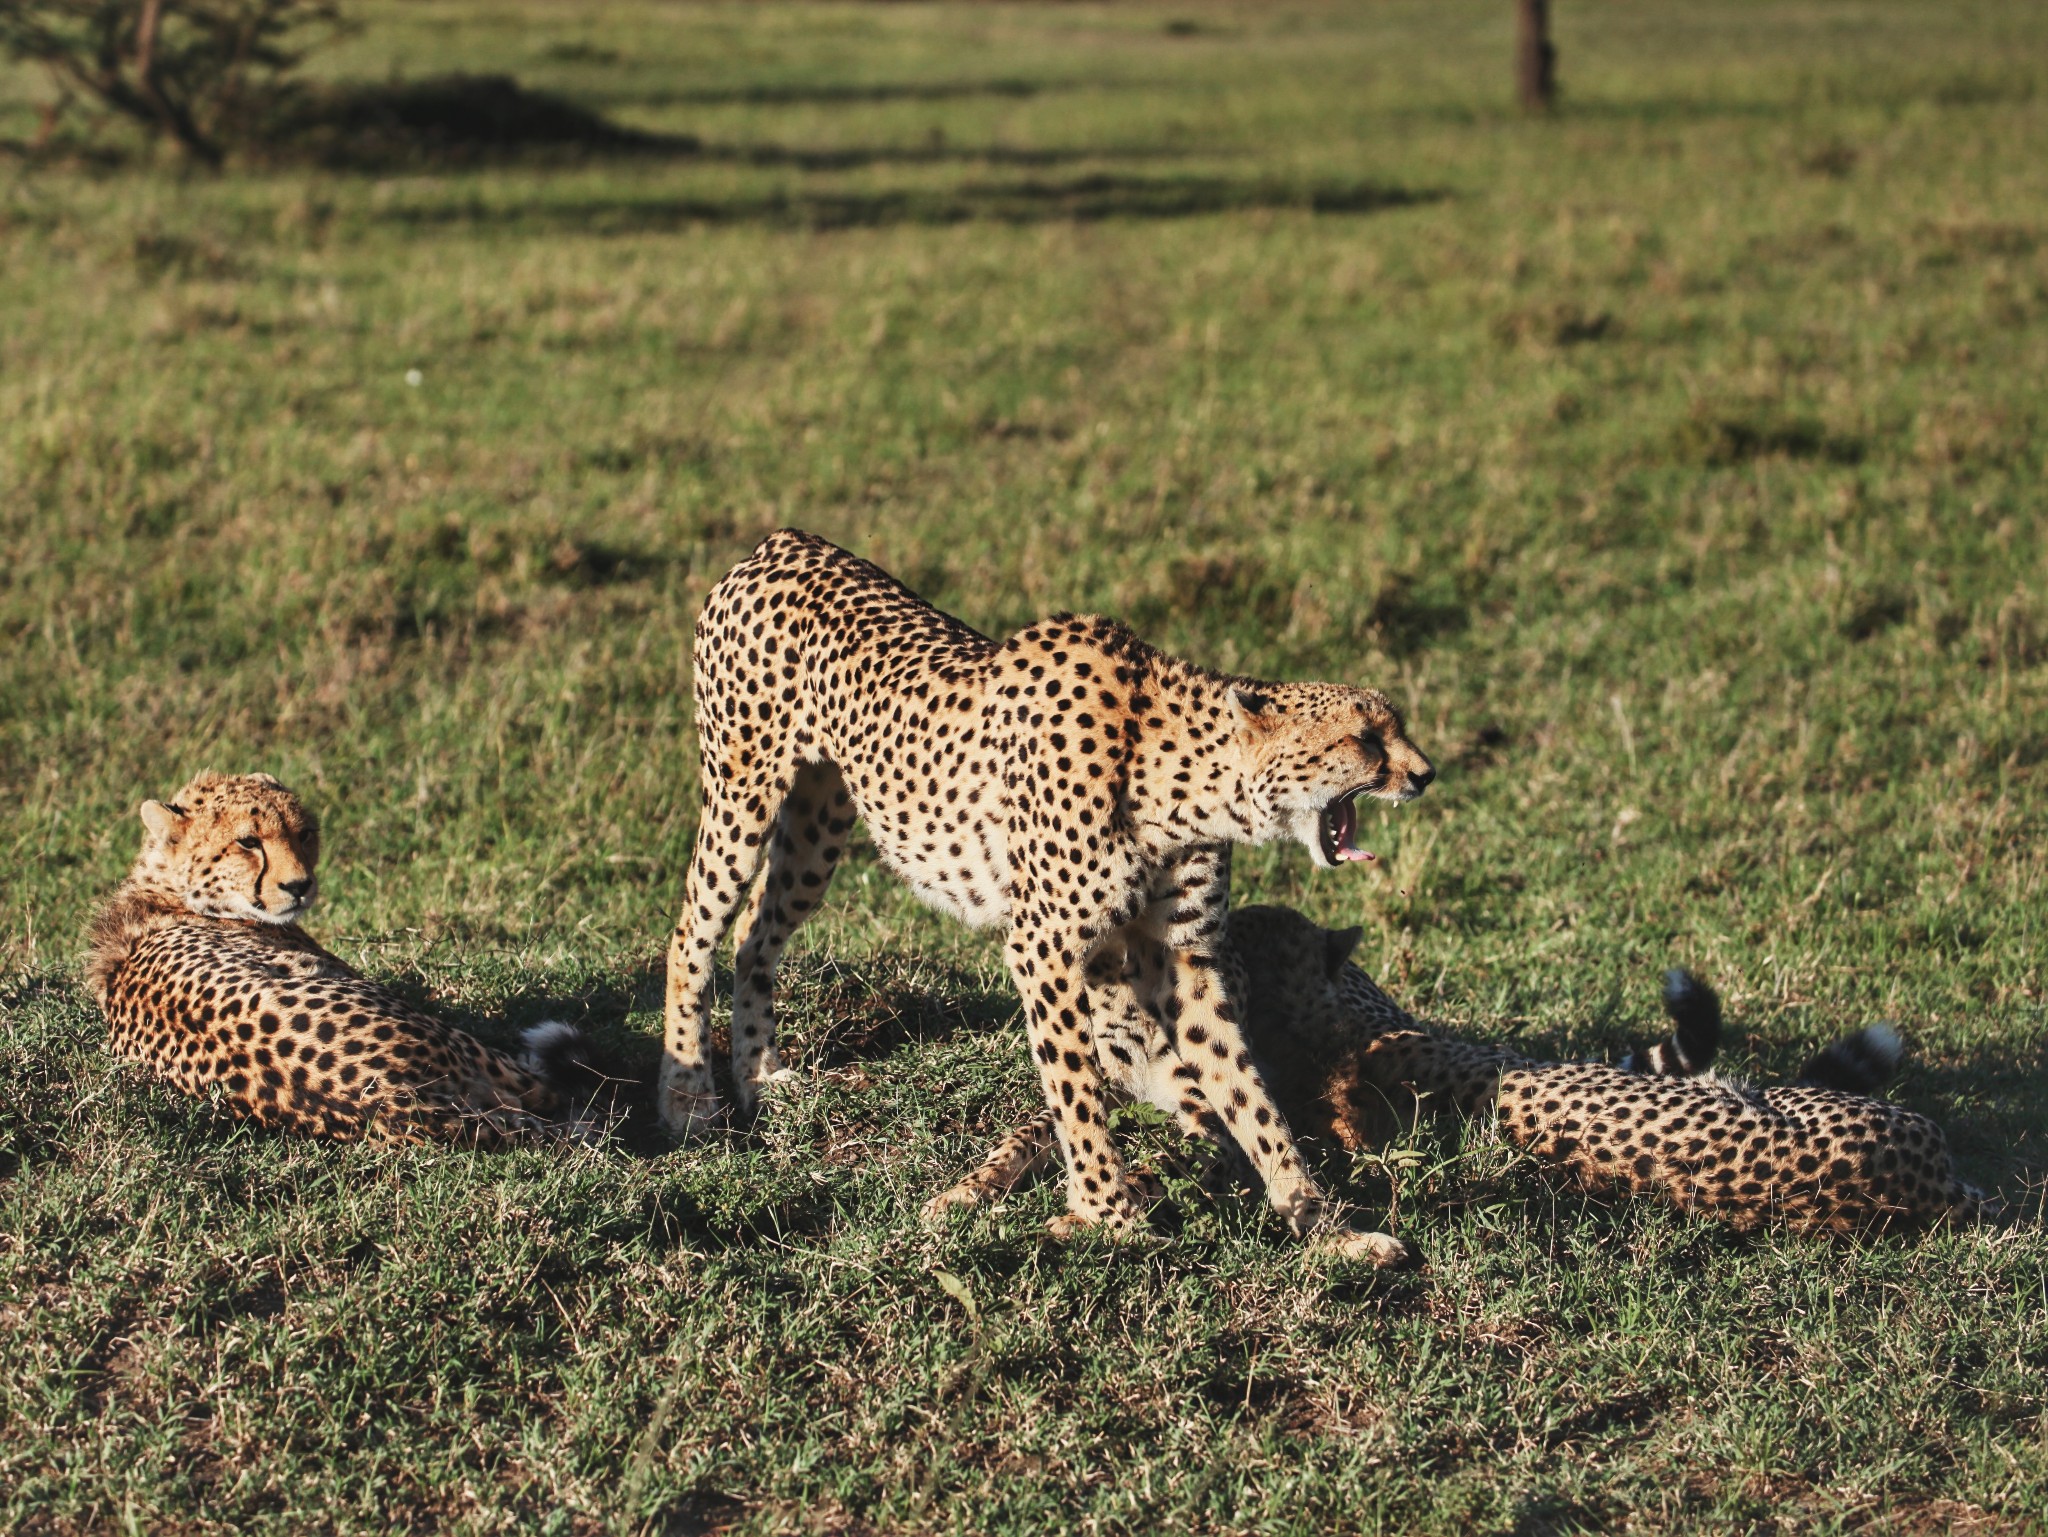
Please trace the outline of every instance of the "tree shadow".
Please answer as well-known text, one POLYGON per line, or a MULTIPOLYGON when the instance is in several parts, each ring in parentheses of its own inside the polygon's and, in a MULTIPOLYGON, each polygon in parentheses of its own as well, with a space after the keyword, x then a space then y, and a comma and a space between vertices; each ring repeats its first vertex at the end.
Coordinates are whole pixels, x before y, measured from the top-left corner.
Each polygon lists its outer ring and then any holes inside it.
MULTIPOLYGON (((1186 153, 1164 147, 1035 149, 1022 147, 952 145, 937 128, 924 143, 809 148, 768 143, 707 143, 694 134, 652 132, 622 126, 576 99, 526 86, 510 75, 457 73, 378 82, 352 82, 300 90, 284 100, 264 125, 262 159, 310 162, 329 169, 380 172, 410 166, 454 166, 511 161, 583 162, 599 158, 683 159, 837 172, 885 163, 930 164, 961 162, 1043 167, 1110 158, 1163 158, 1186 153)), ((1029 95, 1035 88, 1019 82, 1007 86, 807 87, 804 96, 765 94, 752 87, 739 94, 687 93, 617 98, 643 105, 692 104, 708 100, 813 100, 823 102, 942 99, 975 91, 1003 95, 1029 95)))
POLYGON ((650 107, 759 105, 763 106, 854 105, 952 101, 981 98, 1024 99, 1050 91, 1080 89, 1077 84, 1036 82, 1013 77, 983 80, 900 81, 892 82, 752 82, 721 86, 674 88, 604 93, 604 100, 650 107))
POLYGON ((692 136, 652 134, 616 125, 601 114, 566 97, 526 87, 511 76, 456 73, 380 82, 350 82, 296 90, 279 104, 263 127, 261 157, 273 161, 308 161, 329 169, 383 170, 417 164, 462 165, 514 159, 689 155, 700 147, 692 136))
POLYGON ((1029 178, 1001 181, 968 181, 949 188, 850 192, 801 189, 712 197, 545 199, 496 204, 477 200, 391 205, 372 217, 417 228, 465 224, 616 235, 668 233, 698 225, 759 225, 818 230, 916 225, 941 226, 977 221, 1014 224, 1117 219, 1166 220, 1229 212, 1290 209, 1321 214, 1360 215, 1441 201, 1449 192, 1360 182, 1308 186, 1268 180, 1189 175, 1149 177, 1114 173, 1096 173, 1064 179, 1029 178))
POLYGON ((1103 161, 1163 161, 1187 158, 1191 151, 1167 146, 1094 146, 1074 148, 1033 148, 1024 146, 955 144, 936 133, 921 144, 887 145, 856 145, 812 148, 764 142, 738 143, 698 142, 692 159, 760 167, 782 167, 821 172, 855 170, 880 165, 911 165, 975 164, 1040 169, 1103 161))
MULTIPOLYGON (((810 146, 773 143, 707 143, 695 135, 656 133, 620 126, 593 108, 503 75, 449 74, 383 82, 355 82, 298 91, 266 123, 260 159, 374 173, 506 163, 565 166, 600 159, 652 159, 829 173, 886 165, 987 167, 1042 172, 1112 160, 1184 160, 1187 150, 1161 146, 1030 147, 950 144, 937 129, 924 143, 810 146)), ((964 179, 947 186, 856 190, 791 188, 701 196, 638 196, 490 201, 478 196, 392 203, 372 215, 381 222, 417 227, 487 225, 539 232, 566 230, 614 235, 665 233, 700 225, 751 225, 822 230, 990 221, 1015 224, 1112 219, 1171 219, 1263 209, 1358 215, 1442 200, 1447 191, 1352 180, 1309 184, 1272 178, 1095 170, 1076 175, 964 179)), ((945 99, 964 94, 1029 95, 1041 88, 1015 81, 873 85, 744 86, 721 92, 679 93, 673 100, 848 102, 945 99)))

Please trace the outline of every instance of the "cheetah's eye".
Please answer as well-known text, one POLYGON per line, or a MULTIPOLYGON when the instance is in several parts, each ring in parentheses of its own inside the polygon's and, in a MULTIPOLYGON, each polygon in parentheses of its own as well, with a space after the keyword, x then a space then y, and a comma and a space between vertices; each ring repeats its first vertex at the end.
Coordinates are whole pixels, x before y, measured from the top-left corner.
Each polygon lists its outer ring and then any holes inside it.
POLYGON ((240 847, 250 850, 260 849, 262 841, 257 835, 247 835, 236 840, 240 847))

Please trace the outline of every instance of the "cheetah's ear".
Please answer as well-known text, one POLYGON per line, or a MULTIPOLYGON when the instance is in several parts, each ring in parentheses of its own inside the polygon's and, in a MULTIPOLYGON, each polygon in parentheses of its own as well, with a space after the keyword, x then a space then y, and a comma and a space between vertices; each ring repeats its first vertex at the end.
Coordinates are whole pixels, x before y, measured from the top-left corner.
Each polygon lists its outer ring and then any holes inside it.
POLYGON ((1362 939, 1364 930, 1359 925, 1341 930, 1325 932, 1325 965, 1328 979, 1334 982, 1362 939))
POLYGON ((1247 687, 1233 685, 1229 690, 1229 697, 1240 724, 1263 730, 1273 723, 1273 702, 1270 697, 1247 687))
POLYGON ((149 834, 160 839, 168 839, 174 835, 186 815, 181 807, 152 800, 145 800, 141 805, 139 814, 149 834))

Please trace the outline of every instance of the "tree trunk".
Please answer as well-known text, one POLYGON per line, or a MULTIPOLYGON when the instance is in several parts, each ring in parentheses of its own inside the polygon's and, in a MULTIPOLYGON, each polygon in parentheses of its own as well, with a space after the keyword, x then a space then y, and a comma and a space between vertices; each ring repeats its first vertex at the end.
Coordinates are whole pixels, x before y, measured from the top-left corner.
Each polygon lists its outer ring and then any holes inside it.
POLYGON ((163 90, 156 77, 155 52, 161 20, 163 0, 144 0, 137 36, 135 66, 139 93, 161 120, 165 128, 188 154, 215 169, 220 168, 224 158, 219 148, 203 134, 183 103, 172 100, 163 90))
POLYGON ((1517 0, 1516 72, 1519 101, 1524 111, 1543 112, 1551 109, 1555 96, 1555 50, 1549 38, 1549 0, 1517 0))

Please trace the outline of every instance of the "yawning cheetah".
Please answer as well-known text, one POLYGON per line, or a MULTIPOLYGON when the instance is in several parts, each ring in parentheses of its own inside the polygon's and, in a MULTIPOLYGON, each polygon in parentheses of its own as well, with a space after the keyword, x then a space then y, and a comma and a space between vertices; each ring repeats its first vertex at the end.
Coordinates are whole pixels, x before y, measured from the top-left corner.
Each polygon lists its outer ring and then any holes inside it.
MULTIPOLYGON (((1067 1225, 1137 1223, 1142 1208, 1108 1133, 1086 979, 1091 960, 1130 936, 1158 948, 1148 1004, 1176 1028, 1184 1070, 1264 1179, 1271 1202, 1299 1234, 1348 1228, 1301 1163, 1286 1124, 1244 1045, 1221 939, 1231 845, 1294 838, 1324 867, 1371 857, 1354 844, 1358 794, 1400 803, 1421 793, 1435 773, 1381 693, 1327 684, 1266 683, 1212 673, 1159 652, 1110 619, 1056 615, 998 643, 928 605, 876 567, 814 536, 787 530, 771 535, 709 593, 695 633, 695 700, 705 802, 669 958, 661 1114, 674 1131, 702 1127, 720 1112, 709 1065, 708 995, 714 949, 753 888, 737 949, 733 1033, 735 1092, 745 1110, 776 1063, 771 992, 777 959, 795 927, 817 904, 859 815, 883 859, 932 904, 973 924, 1008 928, 1007 956, 1069 1173, 1067 1225)), ((1391 1264, 1409 1257, 1392 1238, 1344 1231, 1338 1246, 1391 1264)))

